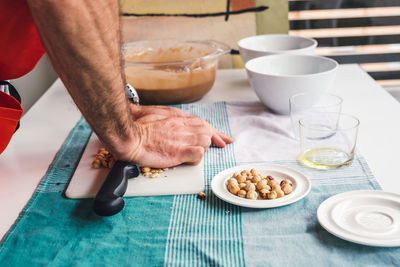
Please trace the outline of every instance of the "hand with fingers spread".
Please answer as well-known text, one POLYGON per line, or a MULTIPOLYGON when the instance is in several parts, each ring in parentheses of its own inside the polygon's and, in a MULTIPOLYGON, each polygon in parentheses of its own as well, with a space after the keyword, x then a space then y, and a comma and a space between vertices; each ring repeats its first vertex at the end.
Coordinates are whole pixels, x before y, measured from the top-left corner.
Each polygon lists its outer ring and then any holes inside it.
MULTIPOLYGON (((131 105, 131 111, 135 121, 139 119, 142 121, 144 120, 148 121, 167 118, 176 117, 199 118, 195 116, 186 113, 180 109, 172 107, 158 106, 143 106, 131 105)), ((218 147, 223 148, 227 144, 233 143, 233 139, 225 134, 217 131, 216 129, 206 122, 202 120, 204 124, 204 127, 211 128, 212 134, 211 141, 218 147)))
POLYGON ((140 165, 144 166, 161 167, 168 167, 178 165, 182 163, 194 164, 198 164, 206 151, 212 142, 219 147, 225 147, 226 144, 232 143, 233 139, 218 131, 205 121, 195 116, 186 113, 178 109, 174 108, 156 106, 146 107, 139 107, 135 106, 133 114, 135 118, 135 125, 140 137, 135 147, 132 152, 128 157, 140 165))

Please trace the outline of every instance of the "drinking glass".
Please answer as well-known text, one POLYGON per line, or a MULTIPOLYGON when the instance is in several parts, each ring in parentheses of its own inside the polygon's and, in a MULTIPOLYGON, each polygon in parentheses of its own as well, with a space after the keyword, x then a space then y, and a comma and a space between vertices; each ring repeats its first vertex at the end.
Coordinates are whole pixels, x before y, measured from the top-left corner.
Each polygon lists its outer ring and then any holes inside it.
POLYGON ((293 136, 295 139, 299 139, 299 121, 303 118, 309 118, 314 116, 318 116, 319 113, 330 112, 340 114, 343 100, 340 96, 329 94, 302 93, 301 93, 294 95, 290 97, 290 113, 292 124, 293 132, 293 136))
POLYGON ((318 116, 312 116, 300 119, 299 123, 300 145, 300 161, 307 166, 319 169, 330 169, 339 167, 343 165, 350 165, 354 158, 356 144, 359 124, 359 120, 355 117, 348 114, 327 112, 329 113, 319 113, 318 116))

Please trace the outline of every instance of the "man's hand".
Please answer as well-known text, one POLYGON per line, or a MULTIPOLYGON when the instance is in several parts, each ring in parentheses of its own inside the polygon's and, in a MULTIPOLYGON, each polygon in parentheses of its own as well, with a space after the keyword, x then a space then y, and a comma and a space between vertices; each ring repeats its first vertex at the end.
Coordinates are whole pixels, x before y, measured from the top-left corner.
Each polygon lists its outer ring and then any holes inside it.
MULTIPOLYGON (((196 116, 192 115, 186 113, 180 109, 172 107, 158 106, 143 106, 131 105, 131 109, 132 115, 135 121, 139 120, 139 119, 148 121, 152 120, 163 119, 173 117, 186 117, 197 118, 196 116)), ((216 129, 206 122, 204 122, 206 127, 210 128, 213 134, 211 140, 217 147, 224 148, 226 144, 229 144, 233 142, 233 139, 225 134, 217 131, 216 129)))
POLYGON ((128 155, 123 155, 122 157, 135 162, 142 166, 160 167, 168 167, 178 165, 182 163, 198 164, 209 146, 213 143, 219 147, 225 147, 225 145, 233 142, 233 139, 220 132, 203 120, 195 116, 186 113, 179 109, 169 107, 155 106, 132 106, 131 109, 140 139, 128 155))

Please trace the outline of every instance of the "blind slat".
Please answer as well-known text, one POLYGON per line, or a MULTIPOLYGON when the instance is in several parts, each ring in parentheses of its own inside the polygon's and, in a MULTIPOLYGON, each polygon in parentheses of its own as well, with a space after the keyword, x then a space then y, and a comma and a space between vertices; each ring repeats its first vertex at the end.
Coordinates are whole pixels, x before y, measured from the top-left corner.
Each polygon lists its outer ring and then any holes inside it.
POLYGON ((315 29, 295 30, 289 30, 289 34, 307 37, 342 37, 359 36, 380 35, 387 35, 400 34, 400 24, 395 26, 386 26, 364 27, 338 28, 315 29))
POLYGON ((315 53, 319 55, 337 55, 356 54, 360 54, 383 53, 400 53, 400 44, 382 44, 380 45, 365 45, 353 46, 331 47, 317 47, 315 53))
POLYGON ((387 71, 392 71, 397 70, 395 71, 400 71, 400 62, 386 62, 384 63, 381 62, 377 63, 366 63, 360 64, 360 67, 364 70, 368 72, 387 71))
POLYGON ((400 6, 400 0, 369 0, 349 1, 327 0, 312 0, 308 1, 289 1, 289 11, 301 10, 324 9, 332 9, 353 8, 360 8, 377 7, 381 7, 400 6))
POLYGON ((383 72, 368 72, 368 74, 376 80, 387 80, 400 79, 400 71, 385 71, 383 72))
POLYGON ((335 60, 341 64, 358 63, 366 63, 385 62, 400 61, 400 53, 382 53, 380 54, 373 54, 351 55, 328 55, 327 57, 331 58, 335 60))
POLYGON ((293 30, 311 29, 328 28, 337 28, 360 27, 383 26, 391 26, 400 25, 400 16, 395 16, 391 17, 383 17, 361 18, 347 18, 343 19, 307 20, 300 20, 290 21, 290 29, 293 30))
POLYGON ((366 8, 343 9, 329 10, 311 10, 295 11, 289 12, 288 16, 290 21, 297 20, 305 20, 328 19, 353 18, 375 17, 396 16, 400 15, 400 6, 392 6, 390 7, 366 8))
POLYGON ((393 79, 389 80, 378 80, 377 83, 382 86, 385 87, 396 87, 400 86, 400 79, 393 79))
POLYGON ((371 35, 369 36, 344 37, 333 37, 315 38, 318 42, 318 46, 320 47, 335 46, 353 46, 363 44, 387 44, 400 43, 400 35, 371 35))

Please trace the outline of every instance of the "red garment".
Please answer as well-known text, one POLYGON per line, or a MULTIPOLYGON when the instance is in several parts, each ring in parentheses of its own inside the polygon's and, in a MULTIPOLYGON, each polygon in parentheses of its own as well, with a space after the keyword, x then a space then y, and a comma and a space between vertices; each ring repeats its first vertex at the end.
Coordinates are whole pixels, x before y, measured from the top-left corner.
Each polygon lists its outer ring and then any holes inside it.
POLYGON ((23 111, 19 102, 13 97, 7 94, 0 91, 0 155, 8 144, 16 128, 18 122, 21 116, 23 111))
POLYGON ((22 76, 31 71, 45 52, 38 35, 36 28, 25 0, 0 0, 0 80, 14 79, 22 76))

